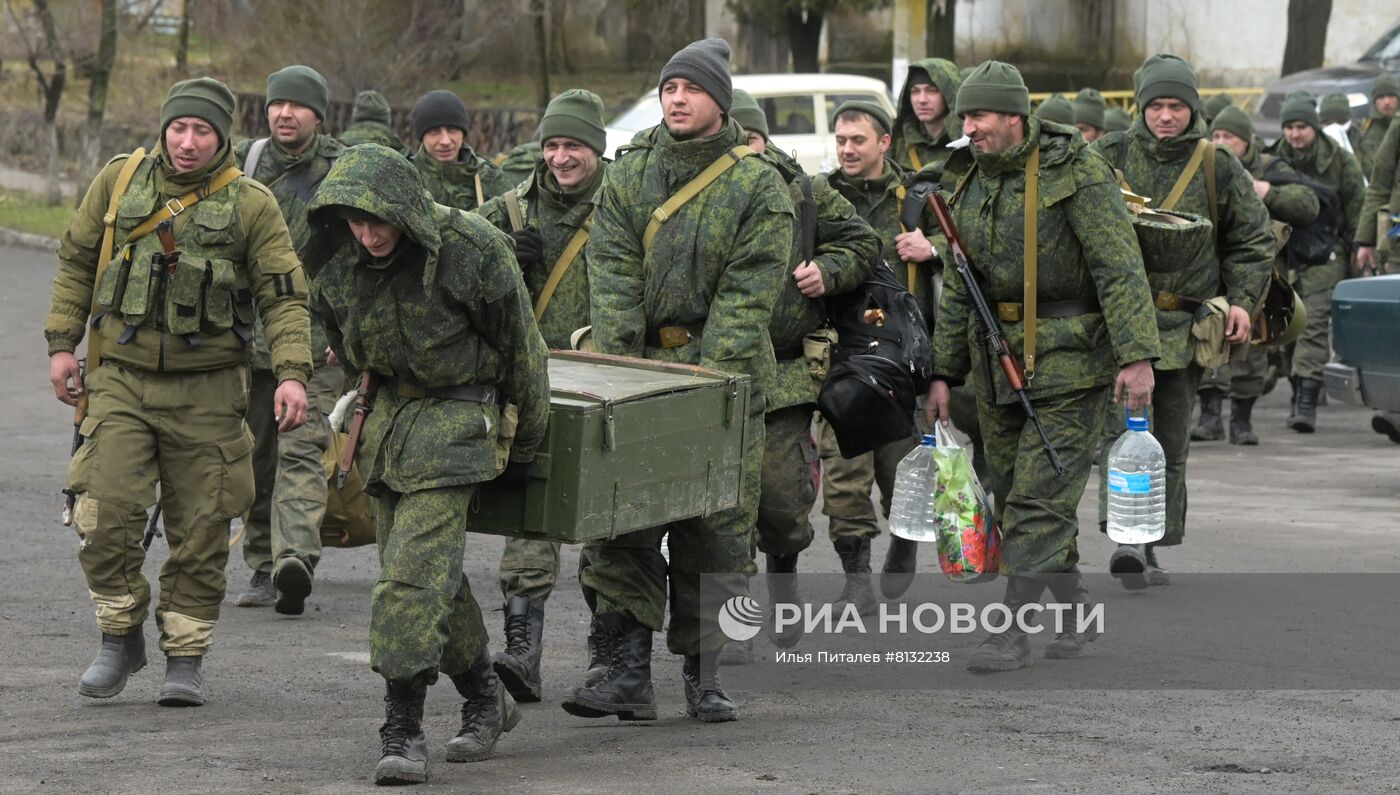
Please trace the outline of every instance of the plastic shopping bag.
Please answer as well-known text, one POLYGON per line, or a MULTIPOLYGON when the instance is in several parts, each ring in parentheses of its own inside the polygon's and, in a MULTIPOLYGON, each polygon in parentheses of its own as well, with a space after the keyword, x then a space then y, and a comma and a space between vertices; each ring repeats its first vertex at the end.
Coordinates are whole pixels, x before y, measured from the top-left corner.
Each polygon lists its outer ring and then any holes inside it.
POLYGON ((941 423, 935 423, 937 446, 934 451, 937 471, 934 499, 935 524, 940 565, 945 575, 955 582, 975 582, 994 577, 999 568, 1001 550, 1000 537, 987 496, 976 476, 967 450, 959 445, 953 434, 945 429, 941 423))

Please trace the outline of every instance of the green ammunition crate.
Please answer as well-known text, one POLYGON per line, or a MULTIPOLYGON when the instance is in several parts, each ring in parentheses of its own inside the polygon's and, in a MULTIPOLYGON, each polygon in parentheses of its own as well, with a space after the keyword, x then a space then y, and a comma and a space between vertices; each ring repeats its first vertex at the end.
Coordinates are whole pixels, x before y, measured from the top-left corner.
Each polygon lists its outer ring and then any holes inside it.
POLYGON ((523 487, 494 482, 482 484, 468 527, 469 531, 574 543, 607 538, 677 520, 711 514, 738 505, 742 470, 742 447, 748 412, 749 378, 703 368, 598 354, 552 350, 549 365, 551 408, 547 433, 523 487))

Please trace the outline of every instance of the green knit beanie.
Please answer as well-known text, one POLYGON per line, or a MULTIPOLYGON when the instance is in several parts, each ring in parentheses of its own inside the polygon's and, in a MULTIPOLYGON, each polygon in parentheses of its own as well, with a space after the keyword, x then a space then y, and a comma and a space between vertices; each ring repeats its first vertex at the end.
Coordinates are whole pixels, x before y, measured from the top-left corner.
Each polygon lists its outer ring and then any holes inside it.
POLYGON ((1319 107, 1319 118, 1325 124, 1344 124, 1351 120, 1352 114, 1349 99, 1345 93, 1331 93, 1322 97, 1319 107))
POLYGON ((387 100, 380 92, 373 90, 366 90, 358 93, 353 106, 352 123, 371 122, 391 126, 391 109, 387 100))
POLYGON ((1105 129, 1105 115, 1107 108, 1106 101, 1098 90, 1091 88, 1083 88, 1078 93, 1073 101, 1074 119, 1075 124, 1084 124, 1101 130, 1105 129))
POLYGON ((315 69, 302 65, 291 65, 271 74, 267 80, 265 108, 278 101, 290 101, 312 109, 320 120, 325 121, 329 99, 329 91, 326 81, 315 69))
POLYGON ((234 95, 224 83, 210 77, 202 77, 178 82, 173 85, 161 108, 161 131, 163 140, 165 128, 176 118, 191 116, 205 120, 214 127, 220 138, 221 143, 229 140, 235 104, 234 95))
POLYGON ((1109 132, 1126 131, 1132 126, 1132 118, 1127 111, 1122 108, 1115 107, 1106 112, 1104 118, 1104 131, 1109 132))
POLYGON ((568 89, 551 100, 542 117, 539 126, 542 143, 554 137, 567 137, 581 142, 601 155, 606 148, 606 136, 603 119, 604 107, 601 98, 594 92, 582 89, 568 89))
POLYGON ((975 111, 988 111, 1029 117, 1030 111, 1028 91, 1020 72, 1012 65, 990 59, 977 67, 964 80, 957 94, 956 114, 961 117, 975 111))
POLYGON ((1212 133, 1218 130, 1223 130, 1231 133, 1248 143, 1253 140, 1255 133, 1253 125, 1248 115, 1242 108, 1232 105, 1227 105, 1217 114, 1212 123, 1210 129, 1212 133))
POLYGON ((760 133, 765 139, 769 139, 769 130, 766 116, 752 95, 747 91, 740 89, 734 89, 732 103, 730 109, 730 117, 736 121, 745 131, 760 133))
POLYGON ((1061 95, 1055 94, 1043 101, 1034 111, 1034 115, 1044 120, 1072 126, 1075 122, 1075 114, 1074 109, 1070 101, 1061 95))
POLYGON ((875 121, 877 134, 884 135, 892 133, 893 123, 885 109, 875 102, 860 100, 848 100, 837 107, 833 115, 833 130, 834 128, 834 121, 847 111, 859 112, 868 115, 875 121))
POLYGON ((1158 54, 1151 57, 1143 64, 1137 96, 1138 107, 1144 108, 1153 100, 1161 98, 1173 98, 1183 101, 1194 110, 1200 107, 1197 78, 1194 70, 1189 63, 1177 56, 1169 54, 1158 54))
POLYGON ((1371 89, 1370 96, 1373 103, 1379 97, 1388 95, 1400 97, 1400 79, 1394 75, 1386 73, 1381 75, 1376 78, 1371 89))
POLYGON ((1282 108, 1279 124, 1284 125, 1294 122, 1304 122, 1315 128, 1321 129, 1321 124, 1318 114, 1314 97, 1306 92, 1299 91, 1291 93, 1285 98, 1282 108))
POLYGON ((1221 92, 1210 97, 1204 104, 1204 114, 1208 123, 1214 119, 1225 108, 1234 104, 1233 99, 1227 93, 1221 92))

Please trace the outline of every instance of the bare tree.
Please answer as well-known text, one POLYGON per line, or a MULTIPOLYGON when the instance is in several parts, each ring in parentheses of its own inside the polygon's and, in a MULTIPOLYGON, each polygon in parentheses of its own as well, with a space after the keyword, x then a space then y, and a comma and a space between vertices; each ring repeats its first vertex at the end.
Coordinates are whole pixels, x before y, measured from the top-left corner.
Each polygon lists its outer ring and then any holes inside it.
POLYGON ((90 69, 90 84, 88 110, 82 133, 83 153, 81 161, 81 173, 85 180, 96 174, 101 154, 101 133, 106 110, 109 84, 116 58, 118 38, 118 19, 117 0, 101 0, 101 24, 96 58, 90 69))
POLYGON ((531 13, 534 18, 534 26, 537 50, 539 86, 539 104, 543 106, 547 105, 551 97, 550 82, 550 63, 549 40, 547 27, 548 7, 548 0, 531 0, 531 13))
POLYGON ((1287 14, 1287 34, 1282 65, 1282 74, 1287 75, 1292 73, 1322 66, 1324 61, 1326 38, 1332 10, 1332 0, 1289 0, 1287 14))
POLYGON ((758 26, 776 35, 785 34, 792 53, 794 70, 798 72, 816 72, 819 68, 818 56, 820 36, 826 17, 835 12, 865 12, 884 5, 889 0, 726 0, 726 7, 743 23, 758 26))
POLYGON ((59 40, 52 10, 47 0, 33 0, 48 57, 53 63, 53 72, 47 75, 40 63, 42 56, 35 40, 37 36, 31 29, 31 21, 16 13, 12 0, 6 0, 7 11, 26 48, 27 61, 40 88, 44 106, 43 113, 47 152, 46 175, 48 190, 45 199, 52 207, 62 203, 61 185, 58 171, 59 151, 56 118, 67 77, 67 62, 59 40))
POLYGON ((955 10, 956 0, 928 0, 928 20, 925 38, 927 53, 933 57, 940 57, 951 61, 955 60, 955 10))
POLYGON ((175 55, 177 72, 182 76, 188 74, 189 43, 195 0, 183 0, 175 55))

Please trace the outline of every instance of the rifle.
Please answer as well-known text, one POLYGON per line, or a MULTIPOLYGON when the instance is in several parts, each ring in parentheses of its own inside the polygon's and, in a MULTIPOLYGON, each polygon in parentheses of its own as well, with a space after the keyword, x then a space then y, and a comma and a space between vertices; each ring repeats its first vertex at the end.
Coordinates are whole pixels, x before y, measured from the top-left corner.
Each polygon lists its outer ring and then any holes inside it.
POLYGON ((374 373, 365 370, 361 376, 356 392, 356 398, 354 412, 351 422, 346 443, 342 451, 336 475, 336 489, 343 489, 353 464, 365 420, 371 409, 371 400, 377 389, 377 379, 374 373))
POLYGON ((976 319, 991 354, 997 358, 1011 388, 1016 395, 1027 417, 1034 426, 1041 440, 1043 449, 1057 475, 1063 475, 1065 470, 1031 403, 1021 364, 1010 350, 996 316, 992 312, 982 292, 962 246, 948 206, 940 194, 935 191, 928 196, 928 201, 947 239, 954 262, 971 298, 976 319))
POLYGON ((163 502, 163 495, 158 498, 153 511, 149 519, 141 542, 143 549, 149 550, 151 544, 154 538, 162 535, 157 526, 159 520, 162 512, 163 502))
MULTIPOLYGON (((88 395, 85 388, 78 400, 73 419, 74 428, 70 453, 70 460, 78 452, 84 441, 81 431, 81 427, 87 415, 88 401, 88 395)), ((65 495, 65 503, 61 515, 62 525, 71 527, 76 503, 77 493, 70 488, 65 488, 60 492, 65 495)), ((85 383, 86 371, 86 360, 79 360, 80 374, 80 380, 85 383)))

